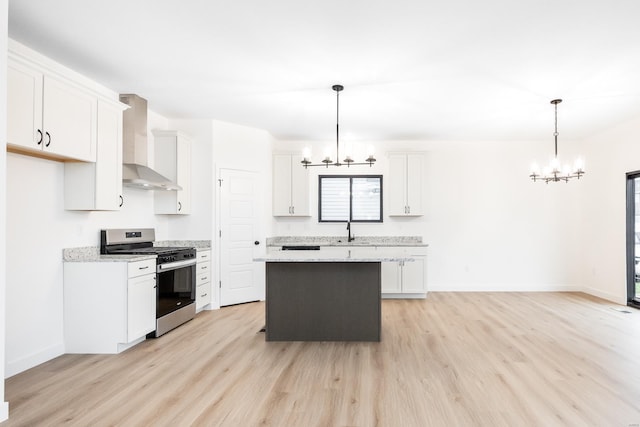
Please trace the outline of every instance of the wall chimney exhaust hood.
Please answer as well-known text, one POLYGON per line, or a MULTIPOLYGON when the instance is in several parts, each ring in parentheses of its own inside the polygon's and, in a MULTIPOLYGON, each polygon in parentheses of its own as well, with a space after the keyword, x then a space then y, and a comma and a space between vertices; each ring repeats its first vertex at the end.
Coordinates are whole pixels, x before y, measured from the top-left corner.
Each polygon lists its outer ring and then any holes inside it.
POLYGON ((134 94, 120 94, 120 101, 131 107, 123 112, 123 185, 131 187, 149 190, 183 190, 180 186, 148 167, 147 111, 147 100, 134 94))

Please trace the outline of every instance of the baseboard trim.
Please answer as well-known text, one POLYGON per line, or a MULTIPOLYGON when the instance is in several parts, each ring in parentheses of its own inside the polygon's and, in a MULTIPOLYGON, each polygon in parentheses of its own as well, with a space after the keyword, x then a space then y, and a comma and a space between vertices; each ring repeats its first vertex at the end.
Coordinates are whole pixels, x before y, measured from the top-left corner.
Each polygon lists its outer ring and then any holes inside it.
POLYGON ((626 305, 627 301, 626 296, 621 296, 602 291, 594 288, 588 287, 583 288, 583 292, 615 303, 617 304, 626 305))
POLYGON ((63 343, 59 343, 42 350, 38 352, 14 361, 7 362, 5 374, 5 379, 27 370, 64 354, 65 350, 63 343))
POLYGON ((583 288, 573 285, 539 284, 476 284, 471 283, 467 284, 429 284, 428 288, 429 292, 578 292, 583 291, 583 288))
POLYGON ((8 419, 9 415, 9 403, 7 402, 4 402, 0 403, 0 422, 6 421, 8 419))

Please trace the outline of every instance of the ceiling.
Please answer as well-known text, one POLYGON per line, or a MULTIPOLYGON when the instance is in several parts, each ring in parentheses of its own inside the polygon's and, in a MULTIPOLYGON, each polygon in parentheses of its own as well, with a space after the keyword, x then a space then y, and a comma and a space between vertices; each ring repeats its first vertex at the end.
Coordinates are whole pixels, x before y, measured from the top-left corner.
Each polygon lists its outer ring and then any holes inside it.
POLYGON ((151 110, 170 118, 211 118, 264 129, 280 139, 330 140, 335 137, 336 101, 331 86, 338 83, 346 87, 340 95, 340 139, 367 140, 551 140, 553 132, 553 98, 564 98, 558 109, 560 138, 579 139, 640 114, 640 2, 636 0, 484 0, 429 1, 425 0, 208 0, 120 0, 98 1, 76 0, 9 0, 9 36, 120 93, 136 93, 148 99, 151 110))

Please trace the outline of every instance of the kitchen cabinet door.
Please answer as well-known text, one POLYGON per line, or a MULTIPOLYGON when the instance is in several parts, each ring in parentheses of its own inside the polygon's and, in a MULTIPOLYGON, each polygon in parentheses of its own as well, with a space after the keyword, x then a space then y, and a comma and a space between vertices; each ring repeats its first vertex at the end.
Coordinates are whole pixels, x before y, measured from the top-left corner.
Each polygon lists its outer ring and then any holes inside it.
POLYGON ((154 169, 165 177, 181 186, 183 190, 173 191, 154 191, 154 209, 156 214, 170 214, 185 215, 191 213, 191 143, 189 138, 183 133, 176 131, 167 131, 153 130, 155 156, 154 169))
POLYGON ((409 262, 404 262, 402 266, 402 292, 411 294, 415 293, 418 294, 426 292, 426 257, 422 256, 415 256, 415 261, 409 262))
POLYGON ((407 212, 407 216, 419 216, 423 215, 422 204, 423 168, 423 155, 419 154, 408 154, 407 157, 406 184, 407 212))
POLYGON ((90 162, 95 162, 96 158, 97 120, 97 97, 72 85, 45 75, 44 79, 43 102, 43 127, 45 134, 43 145, 43 150, 47 152, 67 158, 90 162))
POLYGON ((114 101, 98 100, 97 145, 96 163, 72 162, 65 163, 65 210, 119 210, 124 204, 122 189, 122 112, 125 105, 114 101))
POLYGON ((389 199, 389 216, 419 216, 423 215, 422 197, 423 187, 423 171, 424 155, 421 153, 394 153, 389 156, 389 188, 390 192, 389 199))
POLYGON ((293 155, 291 157, 291 196, 292 216, 310 216, 309 189, 309 173, 308 168, 304 168, 297 160, 297 156, 293 155))
POLYGON ((401 280, 401 268, 399 262, 381 262, 381 293, 402 293, 401 280))
POLYGON ((43 74, 36 70, 14 61, 8 61, 7 78, 7 144, 9 148, 22 149, 41 152, 44 135, 42 128, 43 74))
POLYGON ((388 179, 389 185, 387 193, 384 195, 388 197, 389 203, 389 216, 402 216, 406 215, 406 181, 407 177, 406 166, 406 155, 402 154, 394 154, 389 156, 389 174, 388 179))
POLYGON ((309 171, 300 164, 297 160, 297 156, 292 154, 277 154, 273 156, 273 186, 272 190, 273 200, 273 205, 272 210, 273 216, 310 216, 309 189, 309 171))
POLYGON ((273 216, 288 216, 292 215, 291 208, 291 185, 292 179, 291 160, 291 156, 287 154, 278 154, 273 156, 273 184, 272 193, 273 197, 272 210, 273 216))
POLYGON ((128 279, 127 318, 127 338, 128 342, 145 336, 156 329, 156 274, 148 274, 128 279))

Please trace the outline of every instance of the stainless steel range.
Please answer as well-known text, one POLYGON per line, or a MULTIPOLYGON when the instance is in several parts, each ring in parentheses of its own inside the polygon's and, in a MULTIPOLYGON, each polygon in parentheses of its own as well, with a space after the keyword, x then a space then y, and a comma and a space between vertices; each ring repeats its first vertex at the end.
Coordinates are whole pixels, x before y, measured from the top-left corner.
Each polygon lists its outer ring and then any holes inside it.
POLYGON ((148 335, 148 337, 158 337, 191 319, 195 316, 196 264, 196 249, 189 247, 160 247, 154 246, 155 236, 155 229, 110 229, 101 231, 101 254, 121 255, 126 254, 152 254, 157 255, 156 268, 156 330, 148 335))

